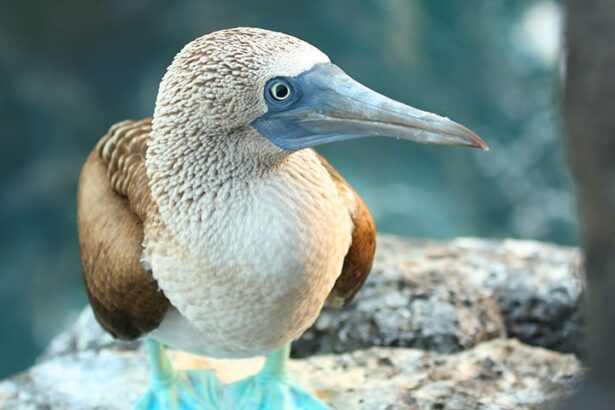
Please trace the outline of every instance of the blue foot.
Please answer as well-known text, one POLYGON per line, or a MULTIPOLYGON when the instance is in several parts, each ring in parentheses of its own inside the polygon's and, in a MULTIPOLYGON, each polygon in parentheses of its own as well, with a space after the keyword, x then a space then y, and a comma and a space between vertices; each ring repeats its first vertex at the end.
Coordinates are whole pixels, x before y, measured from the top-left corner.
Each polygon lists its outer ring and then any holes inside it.
POLYGON ((147 340, 146 344, 152 367, 152 381, 147 391, 135 405, 134 410, 166 410, 221 409, 222 384, 212 371, 193 370, 185 371, 174 371, 163 347, 158 343, 152 340, 147 340))
POLYGON ((221 408, 241 410, 330 410, 330 408, 301 387, 293 382, 287 377, 286 366, 290 349, 290 344, 269 356, 262 371, 256 375, 225 386, 224 399, 226 404, 221 408))

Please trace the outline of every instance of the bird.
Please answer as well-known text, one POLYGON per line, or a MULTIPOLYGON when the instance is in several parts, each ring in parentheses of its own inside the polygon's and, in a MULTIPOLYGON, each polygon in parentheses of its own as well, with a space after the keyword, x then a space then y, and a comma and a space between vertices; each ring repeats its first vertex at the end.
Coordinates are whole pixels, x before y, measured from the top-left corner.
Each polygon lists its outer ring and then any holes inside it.
POLYGON ((84 283, 96 320, 114 337, 127 340, 145 339, 152 370, 152 381, 141 399, 134 405, 136 409, 172 408, 261 409, 325 409, 329 407, 292 381, 286 367, 291 343, 313 324, 325 304, 339 308, 351 301, 370 273, 376 246, 376 228, 369 209, 354 189, 313 147, 373 135, 432 144, 465 146, 487 149, 487 145, 476 133, 453 121, 388 98, 355 81, 316 47, 290 35, 258 28, 240 27, 211 32, 185 45, 174 58, 160 82, 152 117, 116 123, 103 135, 82 165, 77 194, 77 222, 84 283), (267 355, 262 372, 226 386, 211 371, 175 371, 165 352, 166 347, 215 358, 240 358, 267 355))

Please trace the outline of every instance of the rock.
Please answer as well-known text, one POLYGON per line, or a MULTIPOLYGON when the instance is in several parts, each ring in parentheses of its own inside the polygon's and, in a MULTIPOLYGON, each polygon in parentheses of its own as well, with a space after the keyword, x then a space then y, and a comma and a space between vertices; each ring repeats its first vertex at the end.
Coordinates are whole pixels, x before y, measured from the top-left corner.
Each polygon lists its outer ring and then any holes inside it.
POLYGON ((453 241, 449 245, 456 248, 461 255, 455 261, 449 260, 449 264, 456 264, 464 276, 476 286, 482 289, 490 289, 496 297, 505 320, 509 336, 514 336, 527 343, 563 352, 570 352, 583 355, 585 348, 585 279, 581 267, 581 258, 579 249, 523 240, 488 241, 466 238, 453 241))
POLYGON ((86 306, 75 323, 70 327, 56 336, 49 344, 38 360, 39 363, 50 358, 88 350, 99 351, 104 349, 125 350, 135 350, 141 347, 141 342, 138 341, 132 342, 123 341, 115 339, 100 326, 96 320, 90 306, 86 306))
MULTIPOLYGON (((579 383, 582 373, 581 365, 575 357, 525 345, 511 339, 499 339, 480 344, 466 351, 450 355, 405 348, 372 348, 339 355, 322 355, 291 362, 290 370, 295 380, 312 391, 335 409, 371 410, 376 409, 533 409, 551 404, 572 391, 579 383)), ((116 345, 100 350, 91 349, 63 355, 49 357, 26 372, 0 384, 0 408, 81 410, 88 409, 125 409, 135 402, 147 385, 147 364, 145 354, 140 350, 123 350, 116 345)), ((255 372, 258 368, 237 363, 234 368, 244 370, 243 374, 237 372, 225 380, 233 380, 255 372)), ((229 364, 215 362, 213 368, 220 368, 229 364)), ((174 355, 176 363, 179 355, 174 355)))
POLYGON ((478 343, 505 335, 505 326, 495 297, 489 292, 482 291, 468 283, 457 272, 434 270, 427 266, 423 269, 413 265, 386 265, 387 258, 381 251, 368 281, 354 302, 343 309, 325 309, 313 327, 306 332, 292 347, 295 357, 304 357, 319 353, 340 353, 373 346, 412 347, 446 353, 454 352, 474 346, 478 343))
MULTIPOLYGON (((582 308, 583 283, 578 250, 529 241, 461 239, 448 242, 418 241, 380 235, 376 261, 370 278, 353 303, 341 310, 326 309, 316 323, 295 345, 295 356, 308 357, 291 363, 292 376, 337 409, 534 409, 552 406, 558 399, 575 390, 583 375, 582 366, 576 356, 527 345, 505 336, 514 336, 526 343, 545 346, 553 350, 578 352, 582 350, 583 321, 582 308)), ((0 408, 37 409, 125 409, 136 400, 148 384, 147 362, 140 342, 127 343, 113 340, 96 323, 91 310, 86 308, 76 323, 53 340, 36 365, 24 372, 0 383, 0 408)), ((244 361, 215 361, 173 352, 172 357, 177 368, 213 367, 226 382, 257 372, 263 359, 244 361)))
POLYGON ((343 352, 373 346, 415 347, 444 353, 458 351, 504 334, 502 318, 508 335, 516 337, 527 343, 565 352, 582 353, 584 342, 584 324, 582 304, 583 280, 580 270, 580 257, 577 249, 530 241, 512 240, 501 241, 465 238, 444 242, 411 240, 382 234, 378 239, 378 250, 372 273, 354 302, 342 310, 325 309, 315 324, 294 346, 293 353, 299 358, 318 353, 343 352))

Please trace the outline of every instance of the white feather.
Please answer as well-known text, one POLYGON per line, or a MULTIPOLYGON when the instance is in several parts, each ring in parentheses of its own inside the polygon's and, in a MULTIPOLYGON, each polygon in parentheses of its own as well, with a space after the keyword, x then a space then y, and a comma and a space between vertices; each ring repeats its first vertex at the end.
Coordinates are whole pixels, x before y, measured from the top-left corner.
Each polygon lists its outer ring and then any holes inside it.
POLYGON ((247 357, 265 353, 299 337, 316 319, 341 270, 344 258, 350 245, 352 226, 348 209, 336 186, 314 152, 307 150, 289 156, 276 170, 242 184, 230 183, 199 201, 199 213, 204 216, 199 224, 186 217, 182 223, 174 219, 173 232, 168 233, 175 241, 148 244, 148 257, 159 285, 184 319, 179 319, 175 311, 170 312, 158 331, 152 335, 175 348, 214 357, 247 357))

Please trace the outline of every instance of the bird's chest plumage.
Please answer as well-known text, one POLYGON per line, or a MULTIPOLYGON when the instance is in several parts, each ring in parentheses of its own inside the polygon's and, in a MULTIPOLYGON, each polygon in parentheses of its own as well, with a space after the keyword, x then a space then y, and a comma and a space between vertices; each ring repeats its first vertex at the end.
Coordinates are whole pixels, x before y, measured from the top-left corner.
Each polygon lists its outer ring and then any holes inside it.
POLYGON ((305 153, 290 160, 278 169, 253 178, 227 184, 216 191, 203 194, 197 215, 185 215, 184 222, 168 229, 168 240, 158 242, 146 240, 146 252, 159 285, 171 302, 198 332, 200 353, 215 356, 238 357, 264 353, 296 338, 313 323, 341 270, 344 257, 349 247, 352 229, 349 210, 335 184, 315 156, 305 153))

